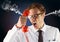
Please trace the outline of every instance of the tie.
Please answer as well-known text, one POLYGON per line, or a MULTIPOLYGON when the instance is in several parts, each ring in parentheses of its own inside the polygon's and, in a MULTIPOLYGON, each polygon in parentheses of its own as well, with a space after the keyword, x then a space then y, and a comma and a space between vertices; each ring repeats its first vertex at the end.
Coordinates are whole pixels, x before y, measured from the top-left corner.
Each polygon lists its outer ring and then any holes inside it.
POLYGON ((38 30, 39 34, 38 38, 38 42, 43 42, 42 31, 40 30, 38 30))

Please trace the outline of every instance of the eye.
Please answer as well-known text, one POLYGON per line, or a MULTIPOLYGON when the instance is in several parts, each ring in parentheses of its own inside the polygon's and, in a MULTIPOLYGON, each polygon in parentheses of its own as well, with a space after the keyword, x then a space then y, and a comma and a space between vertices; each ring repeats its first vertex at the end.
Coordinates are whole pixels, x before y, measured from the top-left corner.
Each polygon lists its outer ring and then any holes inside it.
POLYGON ((42 14, 36 14, 37 17, 42 14))
POLYGON ((33 16, 36 17, 39 15, 37 14, 35 15, 33 16))

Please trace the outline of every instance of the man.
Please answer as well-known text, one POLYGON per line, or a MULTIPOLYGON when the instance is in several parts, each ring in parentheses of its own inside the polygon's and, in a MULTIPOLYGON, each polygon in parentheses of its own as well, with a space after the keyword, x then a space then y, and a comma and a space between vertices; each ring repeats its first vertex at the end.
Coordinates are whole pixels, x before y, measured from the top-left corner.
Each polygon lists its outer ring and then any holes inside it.
POLYGON ((18 21, 11 30, 9 30, 5 38, 4 38, 3 42, 58 42, 59 32, 58 28, 53 27, 45 24, 44 21, 46 10, 42 4, 36 3, 34 3, 28 7, 27 10, 29 10, 28 16, 26 17, 27 16, 20 16, 18 21), (25 26, 26 25, 26 21, 27 17, 28 17, 28 18, 32 24, 30 27, 29 25, 27 29, 29 30, 26 32, 24 32, 22 26, 25 26), (40 36, 38 35, 41 35, 41 33, 39 34, 38 30, 39 31, 42 31, 42 38, 40 40, 39 38, 40 36))

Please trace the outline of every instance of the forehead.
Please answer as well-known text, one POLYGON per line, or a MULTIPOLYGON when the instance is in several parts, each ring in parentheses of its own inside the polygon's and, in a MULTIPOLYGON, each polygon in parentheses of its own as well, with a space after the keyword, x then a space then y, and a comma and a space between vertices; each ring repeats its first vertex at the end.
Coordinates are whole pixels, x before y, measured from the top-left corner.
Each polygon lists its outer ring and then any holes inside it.
POLYGON ((35 8, 34 9, 30 9, 29 11, 29 15, 32 15, 41 13, 41 11, 39 9, 35 8))

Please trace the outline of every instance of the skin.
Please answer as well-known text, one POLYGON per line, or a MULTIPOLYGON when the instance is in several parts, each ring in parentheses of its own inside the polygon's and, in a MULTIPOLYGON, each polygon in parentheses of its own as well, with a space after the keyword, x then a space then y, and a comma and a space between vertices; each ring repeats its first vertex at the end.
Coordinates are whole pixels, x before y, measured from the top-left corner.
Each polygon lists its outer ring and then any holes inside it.
MULTIPOLYGON (((31 10, 30 8, 28 17, 29 19, 33 26, 37 29, 41 29, 41 28, 44 24, 45 12, 41 14, 41 11, 39 9, 36 8, 32 9, 31 10), (39 14, 40 14, 39 16, 35 16, 39 14), (35 26, 34 24, 35 22, 35 26), (32 16, 32 17, 31 18, 31 16, 32 16)), ((26 25, 26 19, 27 17, 21 16, 20 15, 18 22, 17 21, 17 26, 20 27, 23 25, 26 25), (25 21, 24 22, 24 20, 25 20, 25 21)))

